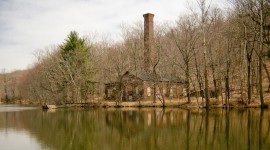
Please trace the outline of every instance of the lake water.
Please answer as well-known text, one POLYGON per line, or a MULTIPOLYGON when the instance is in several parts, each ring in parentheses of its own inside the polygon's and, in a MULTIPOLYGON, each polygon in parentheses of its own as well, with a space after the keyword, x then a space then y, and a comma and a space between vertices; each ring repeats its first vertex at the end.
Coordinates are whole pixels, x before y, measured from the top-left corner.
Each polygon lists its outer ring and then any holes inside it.
POLYGON ((250 149, 259 150, 270 150, 270 110, 250 109, 234 109, 230 110, 220 109, 212 109, 208 111, 197 109, 188 110, 172 108, 162 109, 147 108, 139 109, 132 108, 118 109, 62 109, 50 111, 44 111, 40 108, 34 107, 27 107, 15 105, 0 105, 0 150, 16 150, 20 149, 31 150, 37 150, 39 149, 50 150, 131 150, 166 150, 181 149, 188 150, 199 149, 220 150, 224 149, 241 150, 246 150, 250 149))

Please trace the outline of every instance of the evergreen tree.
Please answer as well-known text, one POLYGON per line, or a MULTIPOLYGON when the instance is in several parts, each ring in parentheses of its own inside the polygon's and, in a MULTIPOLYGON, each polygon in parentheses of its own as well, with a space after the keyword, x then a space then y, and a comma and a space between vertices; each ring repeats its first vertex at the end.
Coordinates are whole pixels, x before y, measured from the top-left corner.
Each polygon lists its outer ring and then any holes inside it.
POLYGON ((76 31, 71 31, 64 43, 60 46, 60 57, 62 58, 61 65, 64 68, 65 72, 66 80, 63 84, 67 86, 66 95, 67 99, 71 99, 73 101, 77 102, 81 102, 82 99, 86 99, 86 97, 88 94, 90 90, 91 79, 92 75, 94 72, 94 70, 91 64, 90 56, 90 52, 91 46, 87 45, 86 40, 87 39, 82 38, 81 39, 76 31), (71 95, 71 97, 68 96, 71 95))

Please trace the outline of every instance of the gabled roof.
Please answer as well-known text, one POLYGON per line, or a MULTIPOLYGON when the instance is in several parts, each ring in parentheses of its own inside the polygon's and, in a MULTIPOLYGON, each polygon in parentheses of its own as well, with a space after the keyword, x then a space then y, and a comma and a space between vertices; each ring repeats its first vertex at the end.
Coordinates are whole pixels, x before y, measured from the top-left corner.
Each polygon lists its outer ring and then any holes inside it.
POLYGON ((145 72, 145 71, 137 73, 137 77, 134 73, 131 73, 127 71, 125 74, 127 75, 131 75, 136 77, 144 81, 154 81, 156 79, 160 82, 169 82, 180 83, 184 83, 186 82, 178 77, 174 76, 166 76, 164 75, 162 76, 158 74, 155 75, 155 74, 149 72, 145 72))
MULTIPOLYGON (((137 77, 142 80, 145 81, 150 81, 151 79, 151 81, 155 79, 155 75, 152 73, 145 72, 141 72, 137 74, 137 77)), ((156 74, 157 78, 161 78, 157 75, 156 74)))

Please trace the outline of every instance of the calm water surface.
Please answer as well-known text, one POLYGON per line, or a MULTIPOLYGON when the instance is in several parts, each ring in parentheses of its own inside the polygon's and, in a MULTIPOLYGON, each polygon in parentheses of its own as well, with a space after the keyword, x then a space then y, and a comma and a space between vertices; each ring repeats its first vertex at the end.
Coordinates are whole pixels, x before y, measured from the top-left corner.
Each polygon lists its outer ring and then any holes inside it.
POLYGON ((44 149, 47 150, 89 150, 126 150, 130 149, 139 150, 143 149, 150 150, 163 150, 184 149, 188 150, 199 149, 211 149, 216 150, 229 149, 236 150, 261 149, 270 150, 270 110, 251 109, 245 110, 235 109, 231 110, 219 109, 215 109, 208 111, 203 110, 165 109, 144 108, 140 109, 91 109, 87 110, 83 109, 62 109, 51 111, 44 111, 40 108, 34 107, 26 107, 15 105, 0 105, 0 150, 15 150, 19 149, 32 150, 44 149))

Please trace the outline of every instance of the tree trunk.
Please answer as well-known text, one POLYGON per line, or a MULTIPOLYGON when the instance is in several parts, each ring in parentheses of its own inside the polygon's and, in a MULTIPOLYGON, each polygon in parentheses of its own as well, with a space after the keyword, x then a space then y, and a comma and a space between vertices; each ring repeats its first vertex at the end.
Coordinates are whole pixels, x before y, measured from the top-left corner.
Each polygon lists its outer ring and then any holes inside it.
POLYGON ((155 78, 153 89, 153 103, 156 103, 156 80, 155 78))
POLYGON ((207 61, 207 57, 206 42, 205 29, 204 24, 204 20, 203 23, 203 42, 204 58, 204 67, 205 71, 204 69, 205 84, 204 94, 205 94, 206 107, 208 110, 209 106, 209 91, 208 78, 208 74, 207 61))
MULTIPOLYGON (((230 84, 229 71, 227 72, 227 76, 226 80, 227 78, 226 82, 227 94, 228 100, 230 99, 230 84)), ((228 101, 228 102, 229 102, 230 101, 228 101)))
POLYGON ((197 89, 195 83, 192 79, 193 78, 190 78, 191 84, 192 82, 193 90, 194 88, 196 98, 197 106, 200 107, 199 102, 197 89))
POLYGON ((227 74, 225 78, 226 88, 226 104, 227 108, 229 106, 230 92, 229 81, 229 77, 227 74))
POLYGON ((213 80, 214 86, 214 95, 216 99, 218 99, 217 86, 216 78, 215 73, 215 66, 213 60, 212 50, 210 47, 209 51, 211 64, 210 66, 211 66, 213 80))
POLYGON ((259 61, 259 92, 261 105, 262 109, 264 106, 264 101, 263 94, 262 79, 262 59, 260 56, 259 61))
POLYGON ((268 83, 268 88, 267 92, 270 92, 270 77, 267 67, 266 63, 263 62, 263 66, 265 71, 267 75, 268 83))
POLYGON ((186 73, 187 87, 187 93, 188 103, 192 102, 191 101, 190 94, 190 84, 189 77, 190 79, 189 70, 189 66, 188 63, 186 67, 188 67, 186 69, 186 73))
POLYGON ((251 84, 251 61, 252 60, 248 59, 247 66, 247 81, 248 95, 248 105, 250 103, 251 99, 251 91, 252 93, 251 84))
POLYGON ((206 107, 208 110, 209 106, 209 93, 208 78, 207 64, 206 59, 206 53, 204 53, 204 61, 205 65, 204 63, 205 67, 204 75, 205 77, 205 91, 204 89, 205 97, 206 107))
POLYGON ((264 35, 263 22, 264 24, 263 16, 264 0, 261 0, 260 3, 260 45, 259 60, 259 88, 260 96, 261 108, 264 108, 264 101, 263 94, 262 79, 262 62, 263 64, 262 60, 263 46, 264 35))
POLYGON ((158 85, 159 91, 159 93, 161 97, 161 100, 159 96, 159 100, 161 101, 163 107, 165 107, 165 99, 163 93, 163 89, 161 89, 160 85, 158 85))
MULTIPOLYGON (((196 72, 196 77, 198 82, 199 88, 200 96, 202 96, 202 107, 204 107, 203 96, 201 95, 202 87, 202 82, 200 74, 200 72, 197 60, 194 48, 193 47, 193 52, 195 64, 196 72)), ((195 91, 196 93, 197 95, 197 91, 195 91)))
POLYGON ((220 76, 219 78, 219 89, 221 93, 222 107, 224 103, 223 93, 222 84, 222 80, 220 76))

